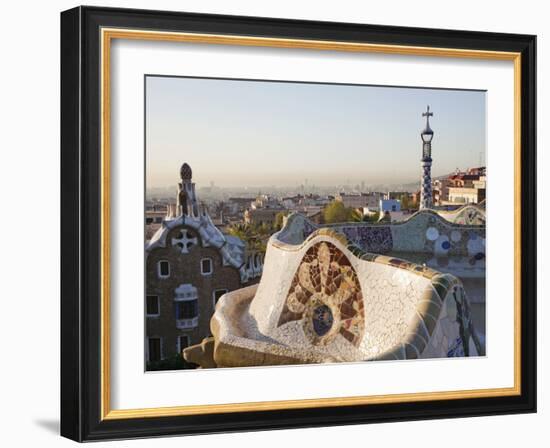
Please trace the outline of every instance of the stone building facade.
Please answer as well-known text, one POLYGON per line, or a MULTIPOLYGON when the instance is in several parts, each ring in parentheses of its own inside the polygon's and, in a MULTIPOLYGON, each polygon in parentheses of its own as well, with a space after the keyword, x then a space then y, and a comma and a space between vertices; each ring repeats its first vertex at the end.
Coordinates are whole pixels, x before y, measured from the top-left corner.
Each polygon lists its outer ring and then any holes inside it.
POLYGON ((178 186, 177 203, 169 207, 159 229, 146 244, 146 289, 145 312, 146 326, 145 357, 147 362, 158 361, 181 353, 185 347, 198 343, 210 335, 210 320, 218 300, 223 294, 257 282, 262 272, 263 255, 248 251, 243 241, 235 237, 223 234, 213 223, 205 209, 199 206, 189 165, 184 164, 181 169, 181 181, 178 186))
POLYGON ((486 192, 485 188, 465 187, 449 187, 449 202, 455 204, 477 204, 481 202, 486 199, 486 192))
POLYGON ((288 211, 283 208, 257 208, 244 211, 244 219, 245 223, 250 224, 260 225, 264 224, 266 225, 273 226, 276 222, 278 213, 285 213, 288 211))
POLYGON ((336 195, 335 200, 342 202, 345 207, 358 208, 362 208, 367 207, 371 210, 378 209, 379 204, 380 200, 387 198, 384 192, 374 192, 355 194, 347 194, 342 192, 336 195))
POLYGON ((486 197, 486 167, 469 168, 466 172, 457 172, 449 176, 445 180, 447 187, 447 193, 446 198, 441 199, 438 204, 443 205, 466 204, 477 204, 482 202, 486 197))

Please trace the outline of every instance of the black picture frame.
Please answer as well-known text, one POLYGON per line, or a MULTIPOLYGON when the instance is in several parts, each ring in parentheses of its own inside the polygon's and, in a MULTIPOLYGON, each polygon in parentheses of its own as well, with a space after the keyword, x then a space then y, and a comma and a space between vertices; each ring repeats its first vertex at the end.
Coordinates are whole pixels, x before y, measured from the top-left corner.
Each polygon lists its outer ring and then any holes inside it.
POLYGON ((536 36, 526 35, 293 20, 92 7, 78 7, 61 13, 61 378, 61 435, 80 441, 306 427, 536 412, 536 76, 536 36), (101 420, 101 264, 100 241, 101 229, 100 76, 100 31, 103 27, 299 39, 336 41, 511 52, 521 53, 521 242, 521 357, 520 361, 521 395, 511 396, 314 408, 101 420))

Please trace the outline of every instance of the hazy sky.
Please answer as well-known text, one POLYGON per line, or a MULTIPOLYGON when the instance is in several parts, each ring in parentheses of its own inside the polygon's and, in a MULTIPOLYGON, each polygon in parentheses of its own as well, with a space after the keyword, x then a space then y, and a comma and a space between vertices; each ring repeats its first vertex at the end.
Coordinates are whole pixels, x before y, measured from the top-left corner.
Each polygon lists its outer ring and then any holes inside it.
POLYGON ((200 187, 212 182, 221 187, 250 187, 271 185, 290 186, 298 185, 308 179, 309 185, 368 184, 414 182, 420 179, 421 138, 420 133, 426 123, 422 115, 428 103, 434 114, 430 121, 434 134, 432 146, 432 175, 437 176, 479 164, 481 153, 485 154, 485 92, 344 85, 154 77, 146 77, 146 164, 148 188, 172 186, 179 180, 179 167, 187 161, 193 169, 193 179, 200 187))

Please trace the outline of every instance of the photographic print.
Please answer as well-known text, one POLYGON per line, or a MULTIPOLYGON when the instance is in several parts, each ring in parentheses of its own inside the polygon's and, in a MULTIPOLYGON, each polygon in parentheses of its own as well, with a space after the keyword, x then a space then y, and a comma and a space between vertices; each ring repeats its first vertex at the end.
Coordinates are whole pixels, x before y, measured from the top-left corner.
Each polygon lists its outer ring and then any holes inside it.
POLYGON ((536 36, 528 35, 172 12, 76 7, 61 14, 61 324, 61 434, 80 441, 291 428, 536 412, 536 36))
POLYGON ((146 371, 231 367, 239 367, 485 356, 486 319, 485 250, 487 168, 486 163, 486 91, 254 80, 177 77, 147 75, 145 79, 145 316, 144 362, 146 371))

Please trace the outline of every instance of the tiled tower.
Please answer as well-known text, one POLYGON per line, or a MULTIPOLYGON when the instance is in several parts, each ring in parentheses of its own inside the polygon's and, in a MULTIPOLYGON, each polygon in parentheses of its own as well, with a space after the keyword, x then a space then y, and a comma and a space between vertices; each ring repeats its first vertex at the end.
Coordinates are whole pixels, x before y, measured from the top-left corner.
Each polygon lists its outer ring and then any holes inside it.
POLYGON ((432 163, 431 152, 431 142, 433 138, 433 133, 429 123, 429 117, 433 115, 428 105, 427 107, 427 111, 421 115, 426 117, 426 128, 422 131, 421 136, 423 143, 423 150, 421 162, 422 169, 421 188, 420 204, 419 208, 422 209, 430 208, 433 206, 431 176, 431 167, 432 163))
POLYGON ((195 185, 192 181, 192 169, 186 162, 181 166, 180 173, 181 181, 178 185, 177 208, 177 214, 198 218, 199 216, 199 209, 195 192, 195 185))

